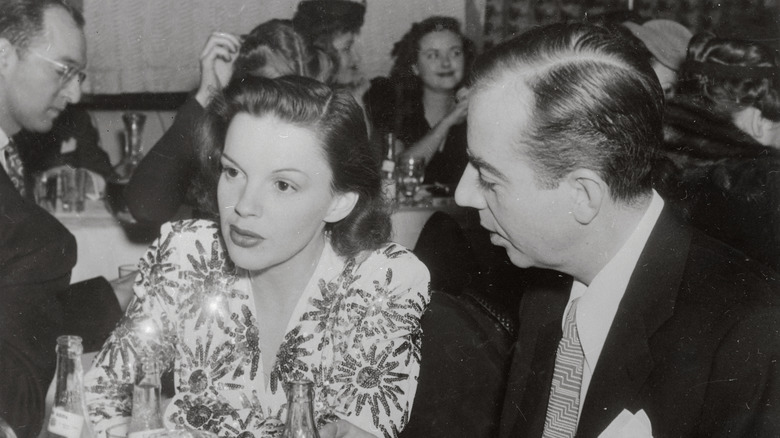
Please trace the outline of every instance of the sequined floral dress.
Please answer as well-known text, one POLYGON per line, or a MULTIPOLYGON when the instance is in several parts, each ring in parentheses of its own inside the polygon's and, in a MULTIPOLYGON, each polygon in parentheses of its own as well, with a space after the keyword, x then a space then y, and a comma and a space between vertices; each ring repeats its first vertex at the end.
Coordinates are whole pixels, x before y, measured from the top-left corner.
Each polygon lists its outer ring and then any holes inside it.
POLYGON ((223 438, 278 437, 286 415, 284 382, 306 378, 315 382, 317 421, 322 424, 342 418, 379 436, 395 437, 408 421, 417 384, 421 354, 419 319, 429 300, 429 272, 407 249, 391 243, 371 253, 360 263, 340 257, 327 244, 318 265, 292 315, 266 387, 262 363, 269 359, 260 351, 258 334, 264 323, 258 320, 247 274, 230 263, 216 223, 202 220, 189 220, 162 225, 161 236, 140 260, 140 273, 134 284, 135 296, 124 317, 102 349, 85 379, 89 413, 98 438, 105 438, 106 427, 131 414, 133 365, 141 352, 151 350, 173 368, 176 394, 163 413, 167 427, 181 426, 213 431, 223 438))

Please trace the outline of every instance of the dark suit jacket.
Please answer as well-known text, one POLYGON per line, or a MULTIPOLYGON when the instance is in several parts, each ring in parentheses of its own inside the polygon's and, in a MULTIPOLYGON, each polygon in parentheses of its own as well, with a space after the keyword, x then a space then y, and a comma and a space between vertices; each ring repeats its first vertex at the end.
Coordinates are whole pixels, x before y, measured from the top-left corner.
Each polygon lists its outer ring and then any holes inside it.
POLYGON ((36 436, 43 422, 45 393, 53 377, 56 363, 55 347, 57 337, 66 334, 83 336, 85 351, 97 350, 122 315, 110 284, 101 277, 69 286, 70 272, 76 261, 76 243, 74 238, 58 220, 33 203, 23 199, 16 190, 5 172, 0 166, 0 416, 6 419, 20 438, 36 436))
POLYGON ((431 301, 422 318, 422 358, 417 390, 409 422, 400 434, 399 438, 431 438, 435 437, 494 438, 497 433, 511 345, 511 334, 483 303, 467 292, 457 296, 434 290, 431 295, 431 301))
MULTIPOLYGON (((654 437, 749 437, 780 436, 780 290, 775 274, 721 243, 680 225, 664 209, 643 251, 619 307, 593 375, 582 409, 577 437, 597 437, 624 408, 634 412, 644 408, 652 424, 654 437)), ((542 434, 557 345, 561 337, 561 320, 572 280, 560 274, 557 283, 527 291, 521 304, 519 337, 516 343, 502 418, 501 437, 538 437, 542 434)))

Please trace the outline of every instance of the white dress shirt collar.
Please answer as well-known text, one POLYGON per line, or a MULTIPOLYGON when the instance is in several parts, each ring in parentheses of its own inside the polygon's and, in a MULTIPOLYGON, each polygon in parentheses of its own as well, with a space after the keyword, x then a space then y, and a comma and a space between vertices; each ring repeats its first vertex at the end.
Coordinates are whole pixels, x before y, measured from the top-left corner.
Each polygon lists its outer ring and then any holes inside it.
POLYGON ((574 280, 568 304, 563 314, 567 313, 572 301, 580 297, 576 310, 576 322, 581 344, 585 358, 581 391, 580 410, 583 405, 584 399, 607 336, 636 264, 657 221, 665 203, 654 189, 651 202, 637 226, 621 248, 596 276, 589 286, 574 280))
POLYGON ((0 165, 7 174, 7 169, 5 153, 5 149, 11 141, 5 132, 0 128, 0 165))

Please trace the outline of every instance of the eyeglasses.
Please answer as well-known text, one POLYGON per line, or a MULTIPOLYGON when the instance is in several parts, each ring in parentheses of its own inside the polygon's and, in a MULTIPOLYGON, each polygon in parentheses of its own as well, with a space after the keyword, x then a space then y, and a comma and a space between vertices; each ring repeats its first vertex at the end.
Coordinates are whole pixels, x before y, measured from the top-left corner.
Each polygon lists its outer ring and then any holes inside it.
POLYGON ((87 76, 85 71, 81 68, 75 66, 62 63, 45 56, 33 50, 29 50, 30 53, 41 59, 46 61, 55 66, 57 74, 59 75, 60 81, 60 87, 64 87, 70 83, 75 78, 77 78, 79 84, 83 83, 87 76))

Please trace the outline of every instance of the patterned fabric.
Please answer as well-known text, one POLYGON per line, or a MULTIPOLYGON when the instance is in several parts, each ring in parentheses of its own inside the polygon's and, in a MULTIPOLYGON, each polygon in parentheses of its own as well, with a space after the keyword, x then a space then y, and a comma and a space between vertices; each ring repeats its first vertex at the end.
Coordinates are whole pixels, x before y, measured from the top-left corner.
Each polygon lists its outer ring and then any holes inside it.
POLYGON ((17 148, 15 142, 9 138, 9 143, 1 150, 5 154, 5 158, 7 173, 17 191, 18 190, 22 197, 26 197, 26 192, 24 171, 24 167, 17 148))
POLYGON ((105 438, 106 427, 131 414, 133 367, 140 350, 151 349, 173 369, 176 394, 163 413, 166 425, 210 430, 225 438, 278 437, 286 415, 285 381, 307 379, 315 382, 315 412, 319 425, 342 418, 372 433, 388 437, 397 436, 408 421, 417 384, 420 359, 420 317, 429 301, 427 269, 409 251, 392 243, 371 253, 362 262, 340 258, 327 244, 316 269, 292 315, 269 377, 264 374, 263 362, 271 359, 260 350, 259 334, 264 322, 257 318, 248 274, 230 263, 217 224, 199 219, 164 224, 160 236, 139 263, 140 273, 135 281, 135 296, 124 317, 99 354, 85 379, 89 411, 98 438, 105 438))
POLYGON ((655 17, 677 21, 695 33, 703 31, 713 31, 720 36, 730 36, 764 41, 778 47, 777 35, 780 30, 780 24, 775 19, 780 12, 780 0, 747 1, 739 0, 722 0, 718 1, 704 0, 551 0, 486 0, 484 28, 484 50, 533 26, 555 22, 580 20, 622 12, 625 14, 621 20, 633 17, 633 21, 642 22, 655 17), (629 2, 634 9, 628 11, 629 2))
POLYGON ((584 361, 584 354, 580 342, 575 320, 577 300, 575 298, 566 316, 563 335, 557 350, 554 372, 548 405, 543 437, 548 438, 573 438, 577 429, 581 385, 584 361))

